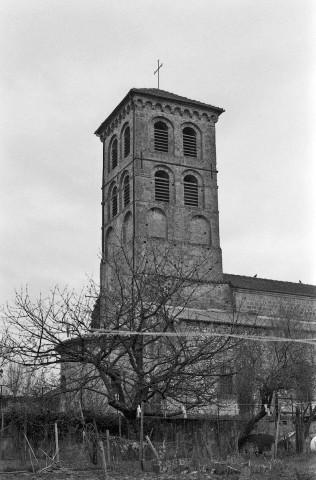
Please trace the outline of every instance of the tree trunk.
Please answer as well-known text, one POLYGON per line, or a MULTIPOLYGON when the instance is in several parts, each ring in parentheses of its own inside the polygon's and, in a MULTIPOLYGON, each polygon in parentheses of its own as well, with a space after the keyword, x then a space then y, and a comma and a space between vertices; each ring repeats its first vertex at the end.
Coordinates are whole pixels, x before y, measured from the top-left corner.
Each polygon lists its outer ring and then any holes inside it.
POLYGON ((249 420, 244 428, 243 432, 239 438, 238 441, 238 449, 240 450, 243 446, 247 440, 252 431, 255 426, 261 419, 265 417, 267 413, 266 414, 265 408, 261 409, 259 413, 249 420))
POLYGON ((245 426, 243 431, 238 440, 238 449, 240 450, 247 440, 248 437, 258 422, 267 415, 267 411, 266 407, 270 408, 272 403, 273 395, 274 390, 270 387, 268 385, 264 384, 260 390, 261 408, 259 412, 247 422, 245 426))

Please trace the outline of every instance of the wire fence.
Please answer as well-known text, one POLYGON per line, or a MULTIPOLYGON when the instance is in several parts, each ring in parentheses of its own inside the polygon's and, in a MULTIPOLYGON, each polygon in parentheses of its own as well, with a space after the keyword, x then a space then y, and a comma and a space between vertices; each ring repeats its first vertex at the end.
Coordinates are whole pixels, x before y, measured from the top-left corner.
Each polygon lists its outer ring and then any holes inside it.
MULTIPOLYGON (((174 419, 162 418, 152 420, 148 418, 143 419, 143 426, 137 421, 131 429, 121 424, 120 434, 114 429, 110 430, 93 419, 88 420, 77 418, 76 422, 65 419, 51 422, 48 417, 45 422, 38 419, 20 416, 9 422, 1 432, 0 451, 0 471, 6 464, 14 464, 17 470, 19 465, 30 464, 32 469, 41 471, 53 468, 57 464, 69 469, 101 469, 102 457, 104 451, 107 468, 113 471, 121 472, 123 467, 127 470, 140 469, 161 472, 181 472, 210 468, 230 456, 238 457, 238 438, 243 425, 241 421, 235 418, 174 419)), ((267 417, 266 432, 275 422, 267 417)), ((284 435, 286 431, 281 429, 279 434, 284 435)), ((290 430, 294 425, 288 425, 290 430)))

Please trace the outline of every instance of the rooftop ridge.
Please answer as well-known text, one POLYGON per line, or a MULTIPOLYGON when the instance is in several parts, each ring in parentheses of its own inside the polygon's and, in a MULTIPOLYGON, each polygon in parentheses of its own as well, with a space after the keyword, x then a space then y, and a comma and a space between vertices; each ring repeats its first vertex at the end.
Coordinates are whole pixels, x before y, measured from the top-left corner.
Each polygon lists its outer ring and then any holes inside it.
POLYGON ((302 285, 314 287, 316 288, 316 285, 296 282, 292 282, 284 280, 280 280, 272 279, 261 277, 257 277, 244 275, 236 274, 223 273, 224 277, 225 275, 229 276, 238 277, 247 279, 260 280, 275 282, 282 283, 288 283, 296 285, 302 285))
POLYGON ((237 288, 270 292, 296 295, 300 295, 316 297, 316 286, 308 284, 285 281, 280 280, 268 279, 258 277, 242 276, 244 275, 230 274, 224 273, 223 276, 224 283, 229 283, 237 288))

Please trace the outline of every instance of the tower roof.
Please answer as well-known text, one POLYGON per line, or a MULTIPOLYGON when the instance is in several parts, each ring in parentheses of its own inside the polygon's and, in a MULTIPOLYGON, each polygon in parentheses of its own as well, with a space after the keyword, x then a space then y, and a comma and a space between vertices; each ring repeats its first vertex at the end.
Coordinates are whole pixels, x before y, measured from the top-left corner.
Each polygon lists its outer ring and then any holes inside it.
POLYGON ((216 111, 219 115, 225 111, 224 109, 208 104, 195 100, 190 99, 170 92, 155 88, 132 88, 128 93, 112 112, 98 128, 95 132, 96 135, 100 135, 104 129, 107 124, 127 100, 131 98, 135 94, 140 94, 155 98, 166 99, 170 100, 187 105, 206 108, 216 111))
POLYGON ((182 103, 194 105, 202 107, 210 108, 222 114, 225 110, 221 108, 208 104, 195 100, 190 99, 170 92, 159 89, 153 88, 134 88, 129 91, 132 92, 139 93, 161 98, 166 98, 182 103))

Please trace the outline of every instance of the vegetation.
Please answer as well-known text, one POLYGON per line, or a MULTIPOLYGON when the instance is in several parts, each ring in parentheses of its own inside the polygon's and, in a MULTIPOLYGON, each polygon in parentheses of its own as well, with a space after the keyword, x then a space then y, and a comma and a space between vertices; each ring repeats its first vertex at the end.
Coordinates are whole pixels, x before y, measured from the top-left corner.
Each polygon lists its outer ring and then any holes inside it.
POLYGON ((217 401, 216 386, 220 377, 226 375, 227 367, 233 363, 233 350, 241 341, 228 336, 236 331, 237 325, 233 320, 224 335, 210 337, 204 334, 209 328, 207 313, 188 317, 188 310, 209 297, 215 286, 207 281, 212 267, 212 259, 205 256, 188 263, 180 250, 157 243, 143 248, 137 259, 118 246, 106 265, 108 282, 101 294, 94 288, 79 295, 68 291, 55 289, 48 298, 31 299, 27 292, 16 295, 14 304, 7 307, 5 312, 6 322, 5 348, 7 359, 34 368, 61 366, 63 394, 67 395, 67 402, 76 401, 93 403, 93 398, 106 398, 107 404, 124 414, 126 418, 132 421, 136 419, 138 406, 147 403, 147 415, 166 415, 183 412, 182 404, 187 411, 196 407, 207 406, 217 401), (96 301, 91 330, 91 297, 96 301), (183 330, 196 336, 180 336, 183 330), (172 406, 170 410, 163 408, 167 405, 172 406), (74 399, 69 399, 71 394, 75 395, 74 399))

